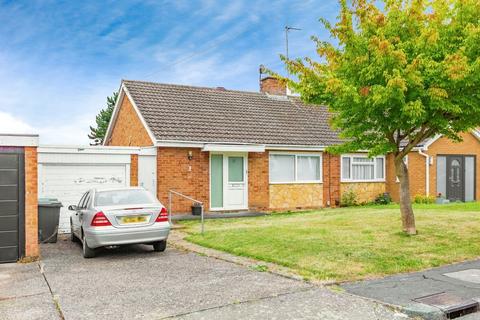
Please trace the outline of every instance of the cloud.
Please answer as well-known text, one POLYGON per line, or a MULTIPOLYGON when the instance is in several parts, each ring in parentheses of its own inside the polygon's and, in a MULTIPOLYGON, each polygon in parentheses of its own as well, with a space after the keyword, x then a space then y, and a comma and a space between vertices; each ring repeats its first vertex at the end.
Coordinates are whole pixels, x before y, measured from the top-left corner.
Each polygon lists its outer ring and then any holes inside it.
POLYGON ((32 134, 37 133, 37 130, 23 120, 18 118, 13 115, 9 113, 0 111, 0 133, 23 134, 32 134))
POLYGON ((88 144, 89 140, 87 136, 89 132, 89 125, 93 122, 89 115, 74 119, 70 122, 64 123, 57 123, 48 125, 44 125, 40 127, 35 127, 23 120, 9 113, 0 111, 0 134, 38 134, 40 139, 40 144, 57 144, 61 145, 70 144, 88 144))

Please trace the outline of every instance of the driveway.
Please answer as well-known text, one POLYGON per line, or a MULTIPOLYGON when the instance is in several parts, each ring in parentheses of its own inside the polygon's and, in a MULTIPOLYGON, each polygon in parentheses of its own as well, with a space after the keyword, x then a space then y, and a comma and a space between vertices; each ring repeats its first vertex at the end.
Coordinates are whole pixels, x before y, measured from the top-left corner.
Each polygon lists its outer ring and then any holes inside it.
POLYGON ((193 253, 180 251, 169 247, 164 253, 153 252, 151 246, 136 245, 117 249, 105 250, 94 259, 82 259, 80 246, 67 240, 60 240, 55 244, 42 245, 42 261, 38 264, 11 264, 0 266, 0 319, 98 319, 112 318, 119 319, 158 319, 171 318, 194 319, 249 319, 253 318, 298 319, 405 319, 405 316, 371 301, 343 293, 334 292, 322 287, 264 272, 258 272, 242 266, 193 253))

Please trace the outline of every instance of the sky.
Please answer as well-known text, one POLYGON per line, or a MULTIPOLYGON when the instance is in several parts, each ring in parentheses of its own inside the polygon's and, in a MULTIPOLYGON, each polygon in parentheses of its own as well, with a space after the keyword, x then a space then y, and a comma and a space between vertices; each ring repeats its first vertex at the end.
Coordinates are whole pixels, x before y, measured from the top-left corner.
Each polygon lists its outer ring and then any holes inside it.
POLYGON ((139 80, 212 87, 251 91, 258 91, 258 69, 260 64, 280 73, 285 69, 278 55, 285 53, 285 25, 301 28, 301 31, 292 31, 289 36, 290 58, 315 57, 315 47, 310 38, 313 34, 325 40, 330 39, 318 20, 321 16, 333 22, 338 14, 337 0, 290 0, 224 1, 204 0, 78 1, 40 0, 36 1, 0 0, 0 133, 38 133, 42 144, 88 144, 89 125, 95 125, 95 116, 106 104, 106 98, 119 88, 121 79, 139 80))

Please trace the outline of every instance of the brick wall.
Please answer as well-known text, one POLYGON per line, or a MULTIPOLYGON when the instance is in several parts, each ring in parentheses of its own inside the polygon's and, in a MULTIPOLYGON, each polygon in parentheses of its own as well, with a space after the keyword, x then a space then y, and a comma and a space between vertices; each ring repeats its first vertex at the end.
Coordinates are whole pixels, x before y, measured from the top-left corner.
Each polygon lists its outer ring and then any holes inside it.
POLYGON ((24 147, 25 157, 25 245, 26 243, 25 252, 25 256, 28 258, 35 258, 39 256, 38 233, 38 182, 37 159, 37 147, 24 147))
POLYGON ((260 80, 260 90, 261 92, 275 95, 286 95, 286 85, 275 78, 271 77, 266 77, 260 80))
POLYGON ((250 210, 258 210, 260 211, 269 209, 269 155, 267 151, 262 153, 248 153, 248 190, 249 206, 250 210))
POLYGON ((270 199, 270 210, 290 210, 303 209, 318 208, 323 206, 323 184, 319 183, 296 183, 292 184, 271 184, 269 197, 270 199))
POLYGON ((326 208, 328 206, 333 207, 338 206, 340 199, 340 156, 332 155, 328 153, 324 152, 323 155, 323 204, 326 208))
MULTIPOLYGON (((164 205, 168 207, 168 191, 172 189, 195 199, 203 202, 206 212, 209 208, 209 152, 203 152, 197 148, 172 148, 158 147, 157 168, 157 186, 158 198, 164 205), (192 160, 187 159, 190 151, 192 154, 192 160)), ((172 210, 175 213, 187 213, 191 212, 191 202, 174 195, 172 210)))
POLYGON ((105 144, 112 146, 152 146, 153 144, 151 139, 127 96, 125 96, 121 105, 109 141, 105 144))
MULTIPOLYGON (((410 152, 408 155, 408 165, 410 185, 410 192, 412 200, 416 195, 425 195, 425 158, 417 153, 419 152, 410 152)), ((399 187, 401 183, 397 182, 395 170, 394 157, 392 154, 388 154, 386 160, 386 191, 390 193, 393 201, 398 202, 399 200, 399 187)))
POLYGON ((139 185, 138 178, 138 155, 136 154, 131 154, 130 173, 130 186, 137 186, 139 185))
POLYGON ((347 191, 353 191, 356 195, 357 202, 361 204, 366 203, 373 201, 378 195, 383 194, 386 190, 386 184, 383 182, 350 182, 346 183, 342 182, 340 188, 342 194, 347 191))

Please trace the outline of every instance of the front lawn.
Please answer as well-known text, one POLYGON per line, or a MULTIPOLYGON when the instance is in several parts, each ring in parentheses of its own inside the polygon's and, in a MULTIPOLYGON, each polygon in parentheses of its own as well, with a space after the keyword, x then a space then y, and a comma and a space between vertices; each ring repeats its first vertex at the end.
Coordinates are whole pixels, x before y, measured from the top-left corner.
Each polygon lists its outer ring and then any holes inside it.
POLYGON ((206 233, 202 236, 199 232, 199 222, 181 222, 186 226, 187 240, 208 247, 289 267, 306 278, 324 280, 352 280, 423 269, 474 258, 480 256, 480 203, 456 203, 447 205, 418 205, 414 207, 419 235, 411 237, 404 235, 400 230, 401 226, 399 208, 395 205, 329 209, 307 212, 274 214, 264 217, 236 219, 207 220, 205 226, 206 233))

